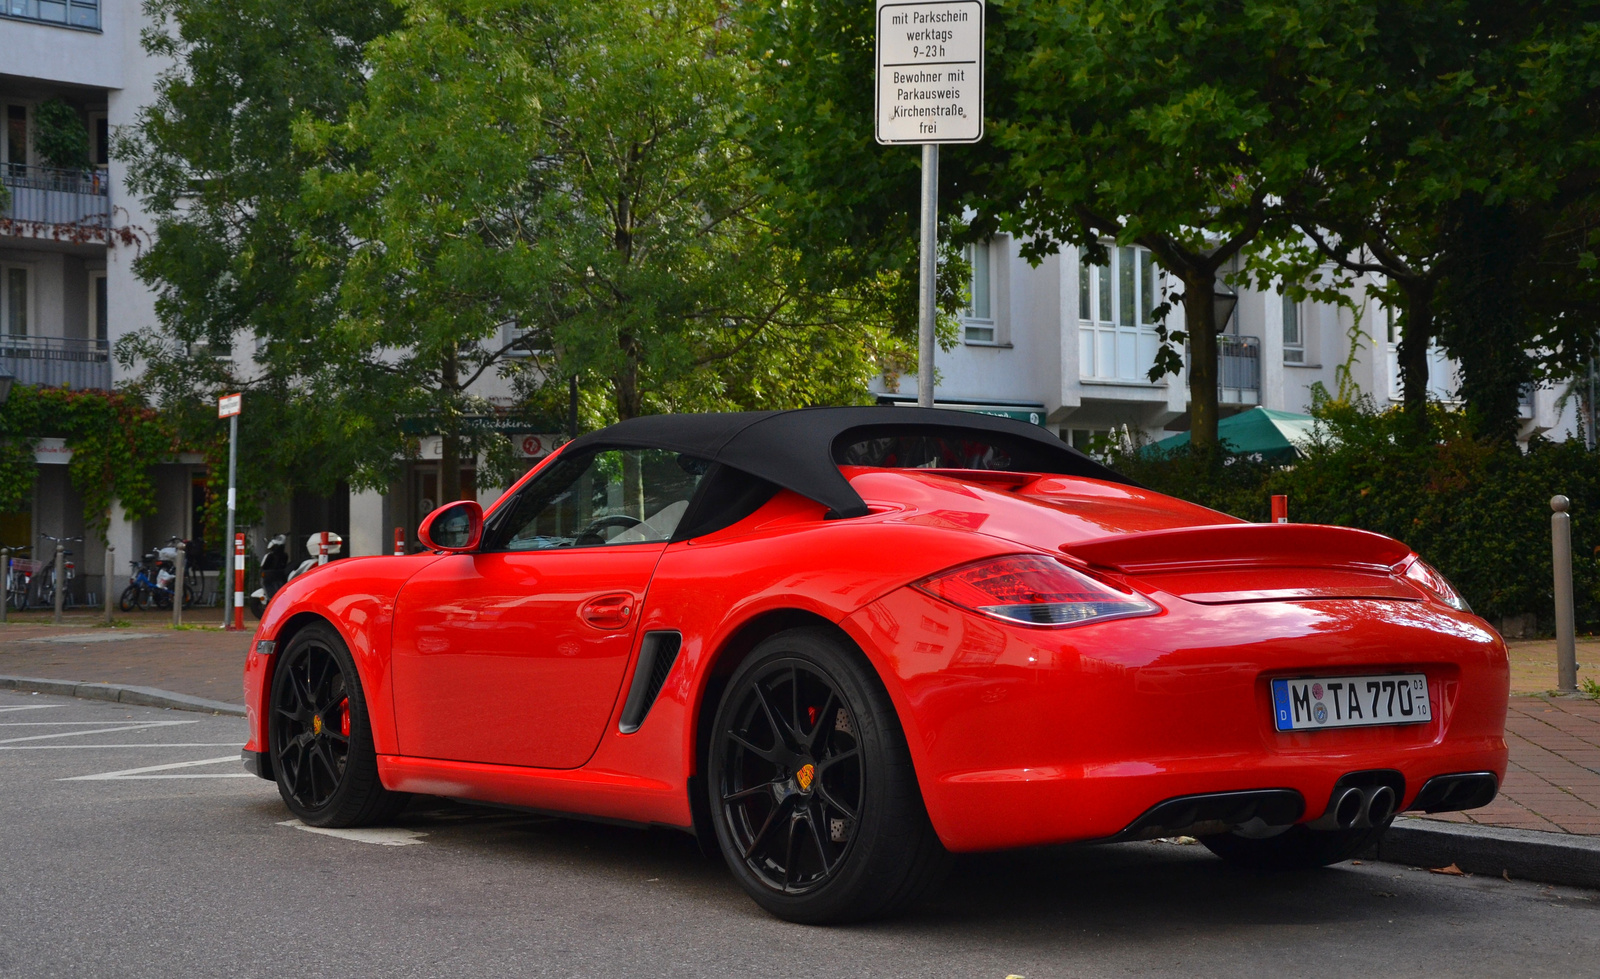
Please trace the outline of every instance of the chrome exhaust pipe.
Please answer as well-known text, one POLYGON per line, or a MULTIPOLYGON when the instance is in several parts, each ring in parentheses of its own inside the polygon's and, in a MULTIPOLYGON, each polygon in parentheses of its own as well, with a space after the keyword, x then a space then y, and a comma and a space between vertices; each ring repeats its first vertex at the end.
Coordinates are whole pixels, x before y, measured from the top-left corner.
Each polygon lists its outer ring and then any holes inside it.
POLYGON ((1365 808, 1363 794, 1359 788, 1349 788, 1340 795, 1332 810, 1336 824, 1341 829, 1348 829, 1355 825, 1363 814, 1365 808))
POLYGON ((1379 826, 1392 815, 1395 809, 1397 802, 1393 789, 1385 785, 1378 787, 1367 796, 1364 815, 1367 826, 1379 826))

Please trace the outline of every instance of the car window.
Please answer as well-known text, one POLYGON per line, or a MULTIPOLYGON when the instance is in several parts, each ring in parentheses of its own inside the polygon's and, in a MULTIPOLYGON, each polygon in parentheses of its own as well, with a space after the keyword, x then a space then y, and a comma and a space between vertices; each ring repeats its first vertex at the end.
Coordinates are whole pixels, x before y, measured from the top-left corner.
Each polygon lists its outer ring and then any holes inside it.
POLYGON ((671 451, 651 449, 597 449, 558 459, 522 490, 504 519, 497 521, 488 550, 521 551, 603 546, 670 540, 709 464, 703 460, 671 451))

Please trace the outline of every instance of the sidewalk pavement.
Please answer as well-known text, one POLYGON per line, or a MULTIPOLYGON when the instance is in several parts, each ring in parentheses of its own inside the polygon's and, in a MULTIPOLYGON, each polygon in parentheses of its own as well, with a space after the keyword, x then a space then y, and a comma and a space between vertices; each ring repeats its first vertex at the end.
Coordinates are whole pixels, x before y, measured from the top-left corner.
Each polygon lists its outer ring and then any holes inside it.
POLYGON ((172 629, 170 613, 120 613, 119 620, 130 625, 108 629, 97 614, 68 614, 62 626, 52 626, 48 615, 12 613, 8 622, 0 627, 0 676, 27 677, 151 687, 200 698, 242 705, 242 673, 254 622, 248 620, 245 632, 226 632, 214 627, 222 615, 216 609, 199 609, 185 613, 188 624, 184 629, 172 629))
MULTIPOLYGON (((242 704, 241 675, 253 624, 243 633, 226 632, 211 627, 215 611, 198 609, 190 618, 203 626, 171 630, 169 614, 123 614, 128 626, 108 630, 94 615, 70 616, 64 626, 50 626, 48 619, 17 616, 0 628, 0 675, 150 687, 235 704, 242 704)), ((1512 642, 1512 696, 1506 725, 1511 764, 1499 796, 1490 806, 1467 813, 1439 814, 1428 819, 1487 826, 1600 837, 1600 703, 1585 696, 1556 696, 1550 691, 1556 676, 1554 643, 1550 641, 1512 642)), ((1600 675, 1600 639, 1579 642, 1580 678, 1600 675)))

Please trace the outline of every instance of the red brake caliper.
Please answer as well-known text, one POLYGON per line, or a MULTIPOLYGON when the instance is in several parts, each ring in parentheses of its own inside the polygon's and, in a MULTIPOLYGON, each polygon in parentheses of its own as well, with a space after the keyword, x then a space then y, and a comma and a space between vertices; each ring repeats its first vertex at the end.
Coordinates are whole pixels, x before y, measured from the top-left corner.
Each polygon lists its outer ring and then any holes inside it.
POLYGON ((350 723, 349 702, 347 697, 341 702, 340 709, 340 725, 341 733, 344 737, 348 738, 350 734, 350 723))

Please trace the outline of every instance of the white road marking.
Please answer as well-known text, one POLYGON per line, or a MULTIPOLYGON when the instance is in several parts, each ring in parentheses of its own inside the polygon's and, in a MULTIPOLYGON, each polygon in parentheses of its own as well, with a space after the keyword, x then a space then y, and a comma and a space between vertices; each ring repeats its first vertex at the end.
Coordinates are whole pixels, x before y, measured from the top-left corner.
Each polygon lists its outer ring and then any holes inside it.
POLYGON ((109 749, 178 748, 209 747, 231 747, 242 748, 244 745, 224 742, 196 743, 153 743, 137 744, 131 743, 109 744, 26 745, 0 745, 0 750, 58 750, 109 749))
POLYGON ((197 723, 197 721, 187 720, 183 721, 165 721, 145 722, 113 727, 81 731, 71 731, 12 738, 0 740, 0 746, 20 742, 33 741, 78 736, 86 736, 107 733, 114 733, 126 731, 141 731, 159 727, 197 723))
POLYGON ((193 778, 256 777, 247 772, 208 774, 189 774, 155 775, 149 773, 163 772, 231 762, 238 763, 240 759, 236 753, 213 758, 149 766, 96 774, 57 779, 59 781, 115 780, 128 779, 193 778))
POLYGON ((30 705, 6 707, 0 708, 0 712, 6 712, 49 708, 63 706, 58 704, 38 704, 36 705, 30 705))
POLYGON ((307 826, 297 819, 292 819, 276 824, 315 834, 378 845, 393 846, 417 845, 422 842, 420 838, 429 834, 409 829, 376 827, 345 829, 326 828, 307 826))
POLYGON ((157 634, 145 633, 130 633, 99 632, 95 633, 74 634, 19 640, 21 642, 63 644, 82 644, 153 638, 157 634))

